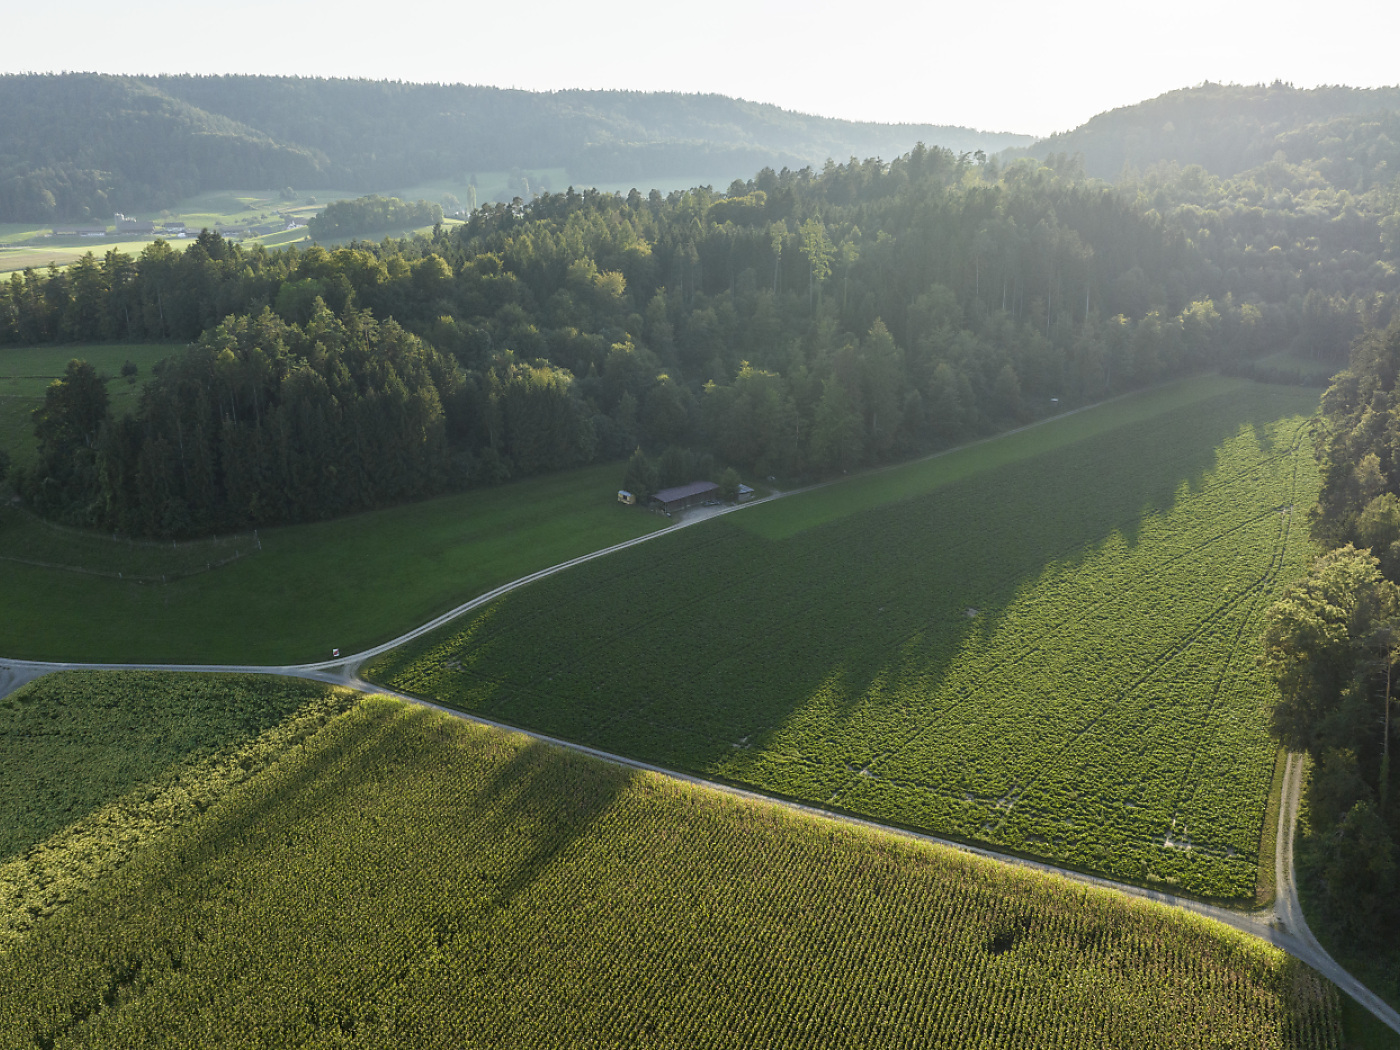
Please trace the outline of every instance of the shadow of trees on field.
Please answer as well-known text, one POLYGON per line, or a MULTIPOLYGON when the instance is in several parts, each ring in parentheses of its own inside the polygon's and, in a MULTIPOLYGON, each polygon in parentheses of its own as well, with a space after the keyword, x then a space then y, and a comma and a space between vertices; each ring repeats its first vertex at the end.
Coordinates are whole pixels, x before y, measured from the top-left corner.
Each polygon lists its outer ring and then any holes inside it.
POLYGON ((411 864, 416 850, 436 851, 433 841, 413 843, 416 815, 399 808, 420 801, 435 811, 422 825, 452 835, 451 850, 469 841, 500 861, 492 879, 493 909, 504 908, 524 892, 606 812, 632 781, 633 773, 535 741, 504 742, 495 730, 469 729, 442 719, 438 713, 393 702, 364 714, 353 728, 298 758, 272 780, 264 780, 201 832, 191 855, 217 861, 227 844, 266 849, 298 846, 302 829, 383 809, 386 797, 403 823, 387 827, 388 834, 400 833, 402 854, 411 864), (468 778, 452 782, 450 793, 442 793, 444 762, 458 732, 486 734, 465 745, 479 750, 466 759, 468 778), (492 749, 514 748, 502 761, 492 749))
POLYGON ((1302 515, 1280 516, 1274 499, 1311 501, 1311 493, 1284 494, 1267 463, 1310 453, 1303 421, 1298 394, 1255 385, 944 484, 931 492, 868 508, 772 540, 734 519, 720 519, 582 566, 506 596, 491 615, 429 638, 395 684, 494 719, 664 765, 946 834, 993 842, 1137 879, 1214 865, 1202 878, 1242 879, 1250 848, 1228 819, 1215 819, 1222 770, 1192 780, 1196 753, 1226 734, 1212 698, 1236 692, 1233 676, 1250 657, 1211 648, 1210 632, 1227 617, 1244 647, 1264 565, 1301 537, 1302 515), (1207 487, 1227 520, 1157 546, 1157 518, 1207 487), (1176 810, 1204 832, 1193 851, 1171 850, 1176 810), (1098 562, 1120 547, 1130 560, 1105 575, 1098 562), (1180 624, 1173 609, 1176 594, 1193 610, 1180 624), (1232 574, 1240 556, 1250 559, 1249 578, 1232 574), (1059 634, 1072 630, 1081 639, 1066 647, 1059 634), (1178 583, 1154 585, 1159 569, 1178 583), (1150 525, 1154 547, 1138 551, 1150 525), (1018 647, 992 659, 992 646, 1018 647))
POLYGON ((0 700, 0 862, 12 859, 104 806, 144 788, 151 789, 188 764, 245 741, 274 726, 326 687, 289 679, 283 688, 273 688, 260 676, 201 675, 151 672, 99 672, 71 671, 47 675, 0 700))
POLYGON ((1216 469, 1220 446, 1242 434, 1279 455, 1267 426, 1284 414, 1263 387, 1192 406, 947 485, 926 495, 867 509, 779 541, 767 541, 723 520, 593 562, 510 595, 497 604, 492 622, 456 654, 471 669, 443 674, 434 696, 490 717, 684 769, 706 772, 744 749, 763 749, 772 733, 821 690, 854 703, 896 665, 899 645, 920 635, 925 664, 935 678, 974 633, 992 633, 1020 590, 1053 564, 1071 566, 1114 533, 1135 546, 1143 516, 1165 512, 1216 469))
POLYGON ((34 994, 66 1003, 71 987, 109 989, 103 997, 86 996, 79 1011, 36 1009, 47 1029, 39 1038, 57 1039, 77 1023, 119 1024, 105 1016, 148 994, 161 1002, 172 980, 194 980, 221 987, 253 985, 276 1002, 264 1014, 280 1025, 343 1036, 377 1020, 407 981, 447 956, 467 957, 485 942, 498 917, 550 873, 627 789, 635 774, 595 760, 492 730, 472 727, 396 701, 371 700, 333 722, 307 747, 291 747, 280 761, 181 830, 73 903, 74 913, 50 916, 55 929, 35 951, 65 951, 65 924, 79 927, 92 950, 63 962, 63 980, 34 994), (310 958, 321 961, 315 974, 290 970, 290 981, 264 983, 268 961, 310 958))
POLYGON ((482 843, 511 843, 504 868, 494 886, 491 904, 492 911, 508 908, 567 853, 575 843, 587 836, 600 818, 608 812, 634 779, 635 773, 534 741, 522 747, 479 794, 475 807, 488 814, 473 834, 482 843))

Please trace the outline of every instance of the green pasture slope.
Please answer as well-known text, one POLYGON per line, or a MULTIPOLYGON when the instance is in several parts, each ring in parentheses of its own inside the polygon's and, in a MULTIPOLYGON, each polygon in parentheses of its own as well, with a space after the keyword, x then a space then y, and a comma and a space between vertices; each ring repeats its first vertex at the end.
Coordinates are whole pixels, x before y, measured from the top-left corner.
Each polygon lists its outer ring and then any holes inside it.
POLYGON ((846 826, 629 770, 383 698, 357 702, 330 688, 269 678, 86 673, 44 679, 0 703, 0 745, 31 753, 23 767, 0 763, 0 798, 30 800, 29 782, 50 770, 49 787, 17 820, 10 805, 0 811, 0 1048, 247 1047, 851 1047, 1336 1048, 1345 1044, 1337 989, 1274 948, 1198 917, 871 831, 846 826), (132 757, 166 725, 172 738, 154 760, 132 757), (73 785, 69 770, 106 770, 100 783, 73 785))
POLYGON ((32 412, 43 404, 45 392, 50 383, 62 376, 69 361, 76 358, 86 360, 109 379, 107 386, 112 405, 117 412, 127 412, 135 407, 135 400, 156 363, 178 350, 174 344, 72 344, 31 348, 0 348, 0 449, 7 451, 16 465, 32 463, 38 453, 33 431, 32 412), (139 368, 134 383, 120 376, 120 369, 128 360, 139 368))
MULTIPOLYGON (((55 528, 0 502, 0 657, 108 662, 282 663, 327 658, 334 647, 348 653, 388 639, 484 591, 544 567, 664 527, 665 520, 615 503, 623 465, 605 464, 333 521, 174 544, 120 542, 91 532, 55 528)), ((107 387, 115 407, 132 404, 156 362, 178 349, 170 344, 106 344, 0 349, 0 444, 18 465, 30 464, 37 455, 31 413, 72 358, 84 359, 112 378, 107 387), (134 385, 118 376, 127 359, 139 367, 134 385)))
POLYGON ((471 712, 706 776, 1117 877, 1221 899, 1252 900, 1274 750, 1263 728, 1271 694, 1254 661, 1263 610, 1314 556, 1304 521, 1318 486, 1306 425, 1315 392, 1205 378, 1130 398, 954 453, 737 513, 539 582, 378 660, 373 679, 471 712))
POLYGON ((533 571, 664 527, 666 519, 615 502, 623 465, 613 462, 334 520, 171 546, 136 545, 88 534, 73 537, 18 511, 0 509, 0 657, 64 661, 277 664, 328 659, 334 647, 347 654, 387 640, 479 594, 533 571))

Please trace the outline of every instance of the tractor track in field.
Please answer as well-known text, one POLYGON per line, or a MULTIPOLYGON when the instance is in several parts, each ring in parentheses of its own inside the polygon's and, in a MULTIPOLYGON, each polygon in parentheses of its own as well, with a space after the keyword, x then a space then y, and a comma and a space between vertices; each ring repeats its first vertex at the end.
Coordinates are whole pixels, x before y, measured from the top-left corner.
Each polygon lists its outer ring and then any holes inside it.
POLYGON ((45 674, 69 670, 136 670, 214 673, 248 673, 305 678, 370 694, 386 695, 476 724, 524 735, 538 741, 638 771, 649 772, 744 799, 779 805, 797 812, 933 844, 1014 866, 1049 874, 1188 911, 1219 922, 1274 945, 1323 974, 1391 1030, 1400 1033, 1400 1014, 1333 960, 1308 928, 1297 892, 1293 847, 1304 772, 1303 755, 1287 754, 1278 817, 1275 858, 1275 901, 1271 909, 1239 910, 1156 889, 1124 883, 1021 856, 998 851, 723 782, 708 779, 468 713, 365 681, 360 676, 361 667, 373 659, 530 583, 702 521, 807 489, 800 489, 744 504, 692 513, 672 526, 543 569, 491 590, 394 639, 351 656, 303 664, 267 665, 49 662, 0 659, 0 699, 45 674))

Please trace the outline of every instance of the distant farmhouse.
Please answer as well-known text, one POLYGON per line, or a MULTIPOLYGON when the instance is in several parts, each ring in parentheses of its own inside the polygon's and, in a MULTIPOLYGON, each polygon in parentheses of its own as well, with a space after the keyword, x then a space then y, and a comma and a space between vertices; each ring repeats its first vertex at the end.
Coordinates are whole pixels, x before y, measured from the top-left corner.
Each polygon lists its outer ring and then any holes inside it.
MULTIPOLYGON (((720 486, 714 482, 698 481, 685 485, 663 489, 655 493, 647 503, 650 507, 664 511, 668 514, 700 504, 714 504, 720 502, 720 486)), ((755 490, 749 486, 740 484, 737 490, 736 502, 742 503, 750 501, 755 496, 755 490)), ((638 500, 632 492, 625 490, 618 490, 618 501, 633 506, 638 500)))
POLYGON ((158 223, 152 221, 131 219, 120 213, 115 213, 115 228, 97 225, 59 224, 51 228, 52 235, 58 237, 76 237, 134 239, 164 236, 182 238, 190 236, 186 223, 179 220, 171 220, 158 223))

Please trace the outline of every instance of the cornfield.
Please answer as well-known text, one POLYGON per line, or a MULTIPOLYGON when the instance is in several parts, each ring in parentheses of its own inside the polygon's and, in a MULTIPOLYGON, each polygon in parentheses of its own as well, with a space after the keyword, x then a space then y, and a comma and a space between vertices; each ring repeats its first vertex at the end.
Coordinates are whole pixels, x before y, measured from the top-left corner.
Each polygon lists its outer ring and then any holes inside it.
POLYGON ((1337 990, 1277 950, 1202 919, 930 846, 691 787, 380 698, 328 719, 310 735, 291 734, 254 775, 220 790, 0 949, 0 1047, 268 1046, 343 1047, 1339 1047, 1337 990))

